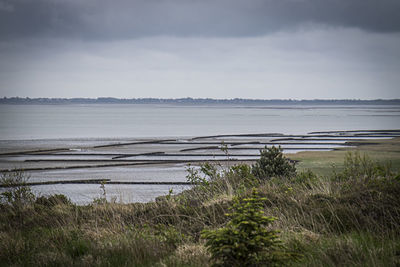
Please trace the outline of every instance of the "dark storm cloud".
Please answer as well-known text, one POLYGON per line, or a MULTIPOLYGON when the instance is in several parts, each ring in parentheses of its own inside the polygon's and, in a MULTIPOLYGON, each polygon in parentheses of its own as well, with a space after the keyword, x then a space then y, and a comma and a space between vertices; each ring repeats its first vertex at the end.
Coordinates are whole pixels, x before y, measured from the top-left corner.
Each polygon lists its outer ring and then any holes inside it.
POLYGON ((258 36, 277 31, 296 29, 305 24, 321 24, 330 26, 355 27, 368 31, 381 32, 400 32, 400 1, 396 0, 221 0, 135 0, 131 1, 123 0, 0 0, 0 35, 1 39, 32 37, 55 37, 101 39, 109 39, 132 38, 161 35, 184 36, 219 37, 258 36))

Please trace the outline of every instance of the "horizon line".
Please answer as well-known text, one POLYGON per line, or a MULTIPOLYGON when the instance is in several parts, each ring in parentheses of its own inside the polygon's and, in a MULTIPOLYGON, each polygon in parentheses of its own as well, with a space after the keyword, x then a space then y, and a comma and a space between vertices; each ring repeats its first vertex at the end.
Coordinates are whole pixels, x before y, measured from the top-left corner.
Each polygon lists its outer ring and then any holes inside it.
POLYGON ((126 98, 106 96, 92 97, 33 97, 23 96, 25 97, 17 96, 2 96, 0 100, 8 99, 33 100, 39 100, 43 99, 50 100, 173 100, 198 100, 221 101, 295 101, 357 101, 400 101, 400 98, 373 98, 369 99, 353 98, 319 98, 307 99, 277 98, 269 98, 271 99, 263 98, 241 98, 237 97, 233 98, 223 98, 201 97, 179 97, 175 98, 153 97, 138 97, 126 98))

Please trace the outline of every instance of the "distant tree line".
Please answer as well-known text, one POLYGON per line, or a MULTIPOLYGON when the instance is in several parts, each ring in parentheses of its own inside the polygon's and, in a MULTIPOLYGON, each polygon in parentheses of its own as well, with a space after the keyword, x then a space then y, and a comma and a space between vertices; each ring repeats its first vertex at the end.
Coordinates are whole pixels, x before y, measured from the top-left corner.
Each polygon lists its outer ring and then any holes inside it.
POLYGON ((91 98, 50 98, 8 97, 0 98, 0 104, 47 104, 51 105, 58 104, 170 104, 193 105, 275 105, 400 105, 400 99, 378 99, 372 100, 350 99, 332 99, 328 100, 322 99, 305 100, 283 99, 241 99, 243 98, 225 99, 199 98, 178 98, 174 99, 154 98, 131 98, 131 99, 107 97, 91 98))

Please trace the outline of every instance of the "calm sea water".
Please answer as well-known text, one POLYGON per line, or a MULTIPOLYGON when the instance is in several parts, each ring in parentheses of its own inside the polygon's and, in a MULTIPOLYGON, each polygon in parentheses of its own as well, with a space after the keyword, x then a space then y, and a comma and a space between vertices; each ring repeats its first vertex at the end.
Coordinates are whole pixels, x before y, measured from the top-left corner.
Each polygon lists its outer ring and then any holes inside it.
POLYGON ((226 134, 263 133, 303 134, 313 131, 342 130, 395 129, 400 127, 400 106, 280 106, 258 107, 216 106, 184 106, 162 105, 91 105, 0 105, 0 140, 54 139, 73 138, 118 138, 141 137, 192 136, 226 134))

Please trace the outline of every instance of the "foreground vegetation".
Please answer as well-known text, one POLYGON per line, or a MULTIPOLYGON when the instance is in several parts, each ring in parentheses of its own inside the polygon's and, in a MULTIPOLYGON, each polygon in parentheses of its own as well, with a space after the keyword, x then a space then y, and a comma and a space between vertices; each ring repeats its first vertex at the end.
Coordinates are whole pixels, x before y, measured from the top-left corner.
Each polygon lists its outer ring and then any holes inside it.
MULTIPOLYGON (((91 205, 83 206, 74 205, 63 195, 44 197, 34 197, 28 187, 18 186, 1 194, 0 215, 0 266, 211 266, 284 266, 400 266, 400 204, 399 145, 397 140, 393 144, 381 143, 381 150, 373 146, 361 146, 357 152, 342 151, 324 152, 323 157, 314 153, 300 153, 293 157, 298 160, 297 169, 284 159, 278 148, 270 148, 264 151, 259 161, 255 165, 215 166, 206 163, 200 169, 188 167, 188 180, 196 184, 193 188, 180 194, 161 197, 154 202, 126 204, 110 203, 103 199, 97 199, 91 205)), ((2 183, 24 182, 24 173, 14 173, 2 175, 2 183)))

